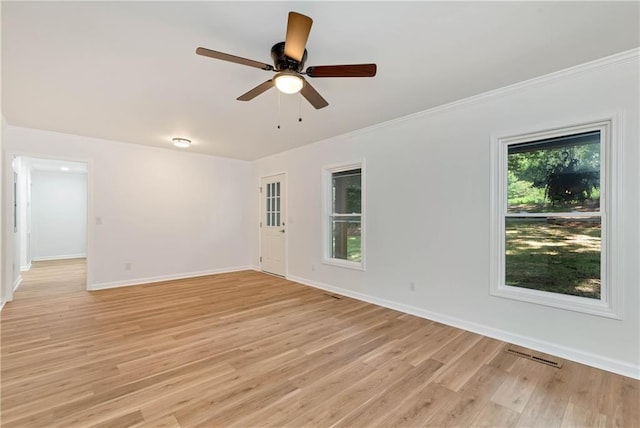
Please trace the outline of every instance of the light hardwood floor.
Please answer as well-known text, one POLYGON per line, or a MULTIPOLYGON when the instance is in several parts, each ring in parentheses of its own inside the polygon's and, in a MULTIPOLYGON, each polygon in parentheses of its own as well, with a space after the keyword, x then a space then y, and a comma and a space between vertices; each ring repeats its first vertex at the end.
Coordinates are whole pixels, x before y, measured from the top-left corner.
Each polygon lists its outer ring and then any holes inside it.
POLYGON ((250 271, 94 292, 84 292, 85 274, 83 260, 34 264, 12 301, 2 311, 1 391, 2 427, 219 427, 289 426, 294 427, 445 426, 536 427, 639 427, 639 381, 555 358, 563 364, 561 370, 504 352, 507 347, 527 351, 496 340, 348 298, 339 298, 283 279, 250 271))

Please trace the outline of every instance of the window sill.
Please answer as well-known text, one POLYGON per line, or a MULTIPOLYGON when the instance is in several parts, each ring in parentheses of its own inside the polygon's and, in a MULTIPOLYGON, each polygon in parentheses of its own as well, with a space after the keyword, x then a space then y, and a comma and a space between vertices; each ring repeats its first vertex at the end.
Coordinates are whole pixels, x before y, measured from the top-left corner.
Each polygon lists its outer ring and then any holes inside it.
POLYGON ((364 271, 364 264, 361 262, 356 262, 340 259, 330 258, 323 260, 323 264, 335 266, 355 270, 364 271))
POLYGON ((505 285, 492 287, 490 295, 526 302, 583 313, 609 318, 621 320, 623 319, 620 313, 613 308, 612 305, 604 301, 583 297, 566 295, 505 285))

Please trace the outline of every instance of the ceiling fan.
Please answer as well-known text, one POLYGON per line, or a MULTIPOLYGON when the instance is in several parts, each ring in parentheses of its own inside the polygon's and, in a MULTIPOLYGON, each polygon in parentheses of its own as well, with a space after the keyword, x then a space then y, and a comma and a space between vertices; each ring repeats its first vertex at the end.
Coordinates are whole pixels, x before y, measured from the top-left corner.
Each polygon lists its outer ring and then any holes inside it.
POLYGON ((304 15, 294 12, 289 12, 285 42, 276 43, 271 49, 271 56, 275 64, 272 65, 200 47, 196 48, 196 53, 203 56, 276 72, 274 77, 264 82, 240 96, 236 100, 245 101, 251 100, 274 86, 284 93, 291 94, 300 92, 317 110, 327 106, 328 102, 307 82, 303 76, 314 78, 337 77, 372 77, 376 75, 377 68, 376 64, 331 65, 311 66, 304 70, 304 65, 307 58, 306 45, 312 25, 312 19, 304 15))

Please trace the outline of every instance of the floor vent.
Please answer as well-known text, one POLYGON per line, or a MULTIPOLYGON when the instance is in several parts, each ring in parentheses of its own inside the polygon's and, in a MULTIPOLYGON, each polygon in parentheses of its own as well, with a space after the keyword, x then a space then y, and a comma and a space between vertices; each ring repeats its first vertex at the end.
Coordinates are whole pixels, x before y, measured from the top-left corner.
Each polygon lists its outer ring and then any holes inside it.
POLYGON ((509 348, 505 352, 524 358, 544 364, 560 369, 562 367, 562 363, 538 356, 509 348))

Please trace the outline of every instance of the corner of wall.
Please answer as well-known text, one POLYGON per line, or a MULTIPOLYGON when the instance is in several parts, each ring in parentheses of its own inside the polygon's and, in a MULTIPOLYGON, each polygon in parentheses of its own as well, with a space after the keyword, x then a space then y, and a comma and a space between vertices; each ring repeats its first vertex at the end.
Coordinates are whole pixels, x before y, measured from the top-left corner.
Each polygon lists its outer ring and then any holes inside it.
MULTIPOLYGON (((5 265, 5 253, 4 249, 5 245, 4 240, 4 232, 3 213, 5 208, 4 199, 4 191, 3 186, 0 186, 0 297, 1 307, 3 307, 7 300, 7 295, 4 274, 3 268, 5 265)), ((0 126, 0 178, 3 177, 4 153, 4 148, 5 130, 7 126, 7 123, 5 118, 1 111, 1 105, 0 107, 0 115, 1 119, 0 126)), ((5 179, 1 179, 0 183, 4 183, 5 179)))

